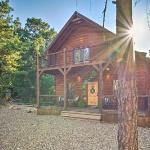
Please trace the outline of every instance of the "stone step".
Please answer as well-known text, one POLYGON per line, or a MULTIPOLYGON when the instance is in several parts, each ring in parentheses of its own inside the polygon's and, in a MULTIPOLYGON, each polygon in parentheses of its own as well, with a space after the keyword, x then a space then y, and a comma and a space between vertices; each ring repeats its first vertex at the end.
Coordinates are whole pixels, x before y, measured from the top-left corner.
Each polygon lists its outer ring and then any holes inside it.
POLYGON ((78 118, 83 119, 100 120, 101 119, 101 115, 97 113, 84 112, 74 111, 61 111, 61 116, 64 117, 78 118))

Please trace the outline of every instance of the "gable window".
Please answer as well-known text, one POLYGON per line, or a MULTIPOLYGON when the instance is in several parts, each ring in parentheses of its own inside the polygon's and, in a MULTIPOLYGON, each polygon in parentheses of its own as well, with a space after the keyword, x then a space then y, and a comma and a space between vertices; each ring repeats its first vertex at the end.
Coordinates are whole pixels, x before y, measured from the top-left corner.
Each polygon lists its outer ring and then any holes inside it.
POLYGON ((83 48, 79 49, 75 49, 73 52, 73 56, 74 62, 76 64, 83 62, 84 63, 88 62, 88 61, 90 57, 90 48, 83 48))

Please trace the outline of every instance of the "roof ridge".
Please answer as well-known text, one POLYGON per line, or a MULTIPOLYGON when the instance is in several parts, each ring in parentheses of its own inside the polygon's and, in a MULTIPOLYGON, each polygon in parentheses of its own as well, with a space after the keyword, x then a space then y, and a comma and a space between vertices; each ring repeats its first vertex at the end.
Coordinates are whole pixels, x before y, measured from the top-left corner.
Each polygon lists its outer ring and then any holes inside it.
POLYGON ((106 31, 107 32, 111 33, 111 34, 115 35, 116 34, 112 32, 104 27, 103 27, 97 23, 87 17, 83 15, 77 11, 76 10, 66 23, 60 31, 52 42, 49 46, 46 51, 50 49, 51 47, 52 49, 52 47, 63 32, 63 31, 68 27, 66 26, 70 24, 72 20, 76 15, 88 22, 98 28, 106 31))

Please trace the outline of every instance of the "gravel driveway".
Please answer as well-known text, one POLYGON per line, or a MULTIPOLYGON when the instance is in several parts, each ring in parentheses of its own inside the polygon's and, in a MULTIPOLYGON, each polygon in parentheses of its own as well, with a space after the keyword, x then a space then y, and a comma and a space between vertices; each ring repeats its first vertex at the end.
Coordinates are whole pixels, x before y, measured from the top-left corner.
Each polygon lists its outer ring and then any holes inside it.
MULTIPOLYGON (((0 111, 0 150, 117 150, 117 138, 116 140, 117 132, 117 125, 114 124, 100 123, 97 121, 92 121, 76 119, 72 119, 54 116, 38 116, 33 113, 27 113, 26 109, 17 110, 5 108, 1 108, 0 111)), ((150 150, 150 129, 146 128, 139 128, 139 146, 141 150, 150 150)))

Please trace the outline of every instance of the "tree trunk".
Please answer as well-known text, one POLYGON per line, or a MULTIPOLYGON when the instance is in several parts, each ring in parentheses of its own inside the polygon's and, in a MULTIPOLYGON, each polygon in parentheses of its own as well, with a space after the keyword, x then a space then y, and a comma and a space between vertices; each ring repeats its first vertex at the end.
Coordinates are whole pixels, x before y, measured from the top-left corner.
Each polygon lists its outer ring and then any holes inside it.
POLYGON ((137 134, 137 100, 136 95, 135 80, 133 79, 133 75, 131 72, 125 71, 125 69, 126 65, 124 63, 119 65, 120 69, 118 76, 119 82, 118 92, 117 96, 118 100, 118 149, 121 150, 136 150, 138 149, 137 134))
POLYGON ((118 65, 117 64, 118 70, 118 86, 117 90, 118 108, 118 149, 121 150, 137 150, 138 148, 138 143, 137 122, 137 100, 136 93, 135 72, 135 63, 133 47, 133 42, 132 38, 129 34, 129 30, 131 29, 132 25, 132 0, 117 0, 116 4, 117 6, 117 17, 116 21, 117 29, 117 43, 119 43, 116 48, 119 48, 119 53, 117 61, 118 65))

